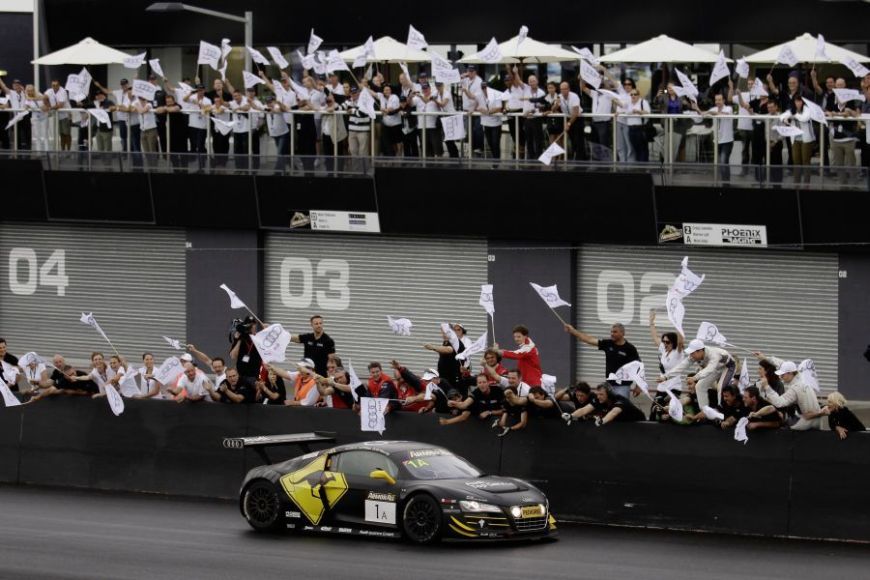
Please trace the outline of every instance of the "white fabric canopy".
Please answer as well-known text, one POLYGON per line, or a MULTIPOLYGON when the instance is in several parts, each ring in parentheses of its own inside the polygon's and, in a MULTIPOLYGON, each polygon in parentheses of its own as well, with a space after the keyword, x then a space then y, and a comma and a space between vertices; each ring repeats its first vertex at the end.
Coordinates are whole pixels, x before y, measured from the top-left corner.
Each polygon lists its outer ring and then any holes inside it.
MULTIPOLYGON (((609 54, 599 58, 600 62, 607 63, 715 63, 718 59, 718 54, 702 49, 672 38, 666 35, 661 35, 641 43, 609 54)), ((732 62, 730 58, 725 62, 732 62)))
MULTIPOLYGON (((368 57, 367 62, 385 62, 389 63, 408 62, 431 62, 431 57, 427 52, 410 48, 405 44, 394 39, 388 36, 384 36, 374 41, 375 58, 368 57)), ((347 62, 352 62, 364 52, 364 44, 340 53, 340 57, 347 62)))
POLYGON ((816 56, 817 38, 808 33, 806 33, 788 42, 771 47, 746 57, 746 61, 750 63, 775 63, 784 46, 789 45, 796 56, 799 62, 810 63, 841 62, 851 58, 858 62, 866 63, 870 61, 868 57, 826 42, 825 51, 830 61, 816 56))
POLYGON ((43 65, 87 65, 123 63, 130 55, 102 44, 92 38, 88 37, 78 43, 41 57, 33 61, 32 64, 43 65))
MULTIPOLYGON (((546 44, 528 37, 518 44, 518 35, 508 40, 499 44, 503 58, 499 63, 504 64, 529 63, 550 63, 577 60, 581 59, 579 55, 555 45, 546 44)), ((479 53, 475 53, 458 60, 462 64, 481 64, 486 63, 478 57, 479 53)))

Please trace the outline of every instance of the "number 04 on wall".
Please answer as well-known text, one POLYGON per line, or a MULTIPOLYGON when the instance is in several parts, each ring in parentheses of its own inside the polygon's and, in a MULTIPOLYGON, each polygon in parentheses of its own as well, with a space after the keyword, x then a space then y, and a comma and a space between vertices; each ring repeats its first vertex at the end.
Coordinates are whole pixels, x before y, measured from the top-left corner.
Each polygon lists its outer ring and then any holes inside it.
POLYGON ((65 249, 55 249, 40 267, 35 249, 23 247, 16 247, 9 252, 8 273, 10 291, 17 295, 33 295, 39 286, 55 288, 57 296, 65 296, 65 290, 69 283, 69 279, 65 271, 65 249))

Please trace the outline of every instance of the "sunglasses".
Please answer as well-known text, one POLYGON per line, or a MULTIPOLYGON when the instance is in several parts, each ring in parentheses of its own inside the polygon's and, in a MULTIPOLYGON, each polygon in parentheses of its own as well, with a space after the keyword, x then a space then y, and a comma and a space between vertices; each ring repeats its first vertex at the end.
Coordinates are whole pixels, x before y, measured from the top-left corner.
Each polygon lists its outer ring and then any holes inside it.
POLYGON ((662 344, 670 344, 670 340, 666 339, 663 339, 661 340, 662 344))

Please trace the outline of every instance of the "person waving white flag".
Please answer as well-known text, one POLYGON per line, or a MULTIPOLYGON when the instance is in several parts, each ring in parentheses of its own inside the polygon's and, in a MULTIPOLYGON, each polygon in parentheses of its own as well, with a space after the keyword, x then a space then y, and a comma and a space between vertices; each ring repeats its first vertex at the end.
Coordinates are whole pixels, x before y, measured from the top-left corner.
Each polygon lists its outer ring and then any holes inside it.
POLYGON ((22 404, 14 395, 6 382, 0 377, 0 393, 2 396, 5 406, 8 407, 18 406, 22 404))
POLYGON ((571 304, 563 300, 559 295, 557 285, 553 285, 548 287, 543 287, 537 284, 530 282, 530 285, 547 305, 553 313, 563 324, 567 324, 561 316, 556 312, 555 308, 562 306, 571 306, 571 304))
POLYGON ((560 146, 558 142, 553 142, 541 155, 538 159, 540 162, 548 166, 551 165, 553 159, 561 155, 565 154, 565 150, 560 146))
POLYGON ((459 351, 460 342, 458 337, 452 327, 449 323, 446 322, 441 324, 441 329, 454 351, 455 352, 459 351))
POLYGON ((488 333, 484 332, 480 337, 462 352, 455 355, 455 359, 462 361, 466 360, 470 357, 487 350, 488 333))

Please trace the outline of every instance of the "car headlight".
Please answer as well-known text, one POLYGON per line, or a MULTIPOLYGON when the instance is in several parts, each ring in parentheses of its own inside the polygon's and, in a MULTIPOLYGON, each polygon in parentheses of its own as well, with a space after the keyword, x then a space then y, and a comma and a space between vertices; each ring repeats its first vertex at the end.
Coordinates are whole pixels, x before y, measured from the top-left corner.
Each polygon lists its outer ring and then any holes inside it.
POLYGON ((513 517, 517 519, 522 517, 522 509, 518 506, 513 506, 511 509, 511 513, 513 517))
POLYGON ((502 513, 502 509, 499 507, 494 505, 476 501, 468 501, 464 500, 459 502, 460 506, 463 511, 476 513, 487 512, 502 513))

